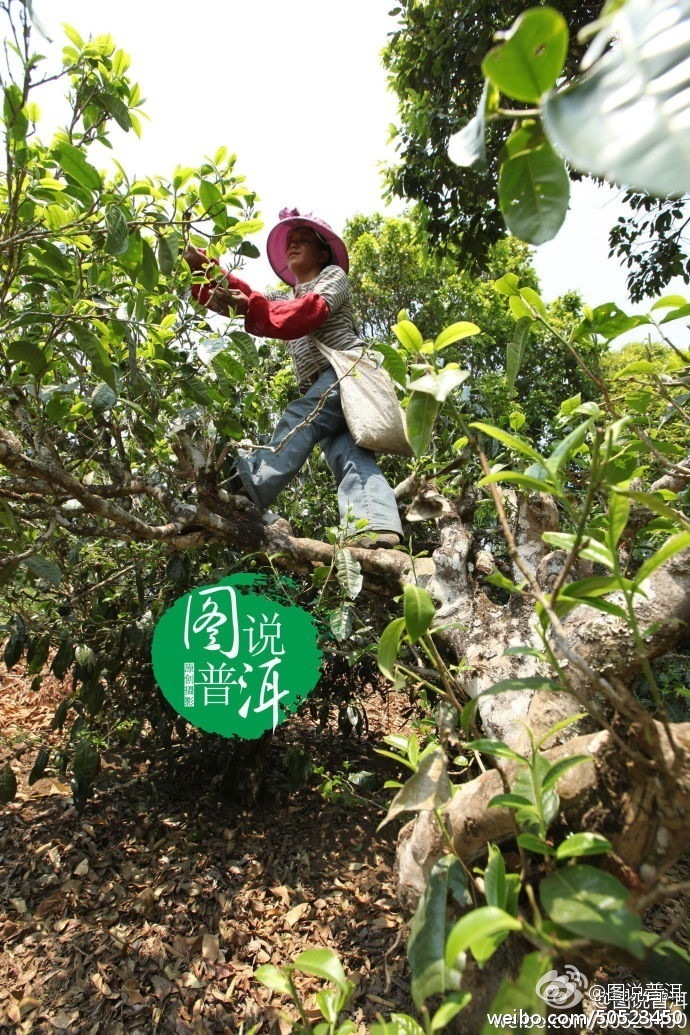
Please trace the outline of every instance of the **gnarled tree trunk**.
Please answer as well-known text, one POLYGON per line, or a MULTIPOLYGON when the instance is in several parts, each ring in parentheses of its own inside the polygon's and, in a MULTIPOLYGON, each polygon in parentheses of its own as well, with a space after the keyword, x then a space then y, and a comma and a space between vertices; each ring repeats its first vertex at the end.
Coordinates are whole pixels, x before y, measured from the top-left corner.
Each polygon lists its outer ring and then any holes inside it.
MULTIPOLYGON (((443 520, 440 545, 433 555, 435 570, 426 585, 439 603, 436 620, 442 638, 459 662, 465 658, 464 689, 468 696, 477 697, 482 734, 502 740, 521 755, 529 752, 528 726, 535 738, 542 736, 557 722, 587 709, 597 722, 589 722, 590 733, 583 733, 582 723, 569 726, 558 735, 565 742, 555 749, 557 757, 591 750, 596 762, 572 770, 562 779, 558 792, 571 801, 566 814, 575 829, 581 829, 587 813, 587 829, 606 831, 623 863, 647 882, 670 865, 687 846, 690 835, 687 750, 690 727, 656 723, 630 691, 644 664, 627 623, 621 618, 584 606, 575 607, 548 637, 567 683, 568 691, 518 689, 480 696, 498 681, 527 677, 553 677, 550 667, 531 654, 505 654, 507 648, 521 646, 544 651, 531 595, 513 594, 505 605, 492 601, 473 576, 470 560, 472 544, 468 528, 455 516, 443 520), (598 794, 602 801, 592 814, 598 794)), ((643 630, 646 658, 659 656, 688 635, 690 618, 690 550, 684 550, 655 571, 635 599, 637 626, 643 630)), ((514 832, 508 811, 487 808, 489 800, 505 788, 496 769, 465 785, 454 797, 446 813, 458 855, 472 862, 488 841, 510 837, 514 832)), ((536 495, 526 500, 512 497, 512 533, 522 569, 513 571, 515 582, 524 581, 524 573, 546 593, 560 574, 566 554, 552 552, 542 540, 542 532, 556 528, 558 514, 551 498, 536 495)), ((402 899, 410 906, 418 895, 433 864, 443 850, 433 816, 424 813, 403 831, 398 854, 399 887, 402 899)), ((568 573, 571 580, 590 573, 582 569, 568 573)))

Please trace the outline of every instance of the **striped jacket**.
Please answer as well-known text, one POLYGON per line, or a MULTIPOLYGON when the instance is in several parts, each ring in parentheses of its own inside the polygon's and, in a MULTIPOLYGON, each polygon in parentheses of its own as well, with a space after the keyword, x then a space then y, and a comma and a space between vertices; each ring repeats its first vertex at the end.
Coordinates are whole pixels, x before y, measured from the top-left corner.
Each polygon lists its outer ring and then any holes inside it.
MULTIPOLYGON (((304 330, 311 330, 323 344, 337 350, 362 346, 366 344, 358 335, 352 309, 351 296, 347 275, 339 266, 329 265, 312 281, 297 285, 287 294, 280 291, 267 292, 268 301, 279 301, 287 298, 298 299, 310 294, 316 295, 325 301, 328 307, 328 318, 318 326, 309 327, 309 317, 305 322, 304 330)), ((313 342, 312 335, 308 333, 288 341, 288 348, 293 360, 300 389, 306 390, 319 374, 328 368, 328 362, 313 342)))

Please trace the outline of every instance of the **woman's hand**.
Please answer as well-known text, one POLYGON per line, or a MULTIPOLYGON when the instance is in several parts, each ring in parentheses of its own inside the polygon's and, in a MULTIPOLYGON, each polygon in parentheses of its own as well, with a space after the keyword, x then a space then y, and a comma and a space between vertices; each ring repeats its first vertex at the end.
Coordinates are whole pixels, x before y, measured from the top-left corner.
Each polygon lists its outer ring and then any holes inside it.
POLYGON ((206 304, 209 309, 222 315, 229 316, 234 312, 245 316, 248 308, 249 298, 245 293, 240 290, 230 288, 222 283, 220 283, 213 287, 210 297, 206 304))
POLYGON ((246 315, 250 297, 241 290, 230 288, 218 264, 208 259, 204 252, 189 244, 183 253, 183 259, 189 265, 193 272, 206 274, 209 284, 209 291, 208 298, 204 298, 203 304, 212 311, 228 317, 235 313, 246 315), (216 275, 219 279, 215 280, 216 275))
POLYGON ((210 261, 206 255, 200 250, 188 244, 182 256, 184 260, 194 272, 202 272, 210 265, 210 261))

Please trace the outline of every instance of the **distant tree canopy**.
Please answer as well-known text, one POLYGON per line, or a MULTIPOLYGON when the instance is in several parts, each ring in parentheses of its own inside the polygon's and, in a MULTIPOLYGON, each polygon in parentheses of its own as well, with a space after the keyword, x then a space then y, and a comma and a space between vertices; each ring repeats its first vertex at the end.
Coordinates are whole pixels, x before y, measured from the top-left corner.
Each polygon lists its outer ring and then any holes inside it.
MULTIPOLYGON (((553 434, 549 427, 564 397, 581 394, 583 399, 593 399, 597 389, 573 359, 544 328, 534 327, 521 370, 511 391, 505 381, 507 349, 515 334, 515 321, 493 284, 507 273, 516 275, 522 287, 538 290, 539 284, 528 246, 512 237, 500 239, 488 247, 485 269, 475 272, 462 268, 453 255, 438 256, 431 253, 421 224, 414 216, 395 218, 358 215, 348 222, 345 233, 350 252, 353 295, 363 333, 382 342, 389 341, 400 311, 405 310, 426 338, 433 338, 444 326, 462 319, 478 324, 482 333, 448 349, 444 355, 471 373, 465 394, 468 412, 508 424, 511 412, 519 411, 525 419, 525 430, 539 438, 553 434)), ((569 292, 548 307, 551 320, 566 333, 582 319, 581 304, 578 294, 569 292)), ((606 346, 594 338, 584 346, 589 362, 596 363, 606 346)))
POLYGON ((630 216, 621 216, 609 232, 610 256, 616 257, 627 270, 627 285, 631 301, 637 302, 660 293, 674 276, 682 278, 686 283, 690 282, 690 257, 688 253, 689 238, 686 234, 690 213, 687 202, 681 198, 658 199, 628 191, 625 196, 631 210, 630 216))
MULTIPOLYGON (((390 193, 420 203, 426 230, 432 243, 463 255, 466 262, 484 261, 489 245, 505 234, 505 228, 498 206, 489 202, 494 196, 498 153, 508 134, 508 124, 493 125, 489 141, 488 167, 483 174, 454 165, 447 155, 448 138, 474 115, 483 88, 482 61, 490 49, 495 31, 508 28, 525 7, 521 0, 502 2, 475 0, 460 5, 456 0, 432 0, 421 5, 413 0, 403 0, 399 5, 400 28, 393 33, 383 55, 390 82, 399 99, 399 126, 397 132, 398 164, 387 169, 387 186, 390 193)), ((565 15, 573 34, 596 17, 601 4, 579 0, 558 0, 552 5, 565 15)))
POLYGON ((689 448, 686 416, 689 398, 686 369, 687 362, 682 353, 664 342, 655 341, 631 342, 616 350, 608 350, 601 360, 602 374, 609 386, 613 403, 622 411, 643 417, 659 429, 657 448, 668 455, 680 455, 689 448))
MULTIPOLYGON (((456 166, 447 155, 448 138, 468 122, 477 110, 483 87, 482 61, 493 45, 494 33, 508 29, 526 7, 518 0, 503 2, 432 0, 423 4, 402 0, 397 8, 400 27, 392 35, 383 55, 390 82, 399 99, 399 120, 396 132, 399 160, 385 171, 388 193, 416 202, 430 244, 438 251, 462 257, 463 266, 481 267, 487 262, 490 246, 505 234, 505 225, 495 197, 499 155, 510 131, 510 122, 491 122, 487 129, 487 165, 484 171, 456 166)), ((688 217, 687 206, 680 200, 659 201, 645 195, 628 193, 632 213, 611 229, 610 252, 628 267, 628 287, 633 301, 658 293, 675 275, 690 280, 686 243, 683 234, 688 217)), ((602 3, 582 0, 555 0, 550 6, 562 13, 570 28, 571 46, 565 72, 575 73, 584 49, 577 39, 578 31, 598 18, 602 3)))

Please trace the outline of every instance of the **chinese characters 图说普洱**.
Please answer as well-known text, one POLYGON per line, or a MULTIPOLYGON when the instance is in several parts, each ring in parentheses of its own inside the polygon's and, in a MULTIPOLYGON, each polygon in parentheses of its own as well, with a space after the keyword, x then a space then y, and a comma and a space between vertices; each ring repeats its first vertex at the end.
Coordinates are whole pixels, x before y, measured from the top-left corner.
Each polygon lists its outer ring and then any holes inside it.
POLYGON ((247 626, 241 626, 239 616, 241 599, 233 586, 206 587, 188 596, 184 627, 184 647, 187 652, 200 649, 222 656, 225 660, 209 660, 202 664, 187 660, 183 661, 183 701, 185 707, 195 707, 199 694, 205 707, 234 707, 239 717, 246 719, 250 711, 257 713, 272 709, 273 730, 279 724, 279 702, 288 695, 288 690, 280 688, 280 665, 286 649, 281 637, 281 624, 277 611, 271 616, 263 612, 259 618, 251 614, 246 615, 247 626), (253 663, 240 660, 240 656, 251 658, 253 663))

